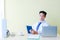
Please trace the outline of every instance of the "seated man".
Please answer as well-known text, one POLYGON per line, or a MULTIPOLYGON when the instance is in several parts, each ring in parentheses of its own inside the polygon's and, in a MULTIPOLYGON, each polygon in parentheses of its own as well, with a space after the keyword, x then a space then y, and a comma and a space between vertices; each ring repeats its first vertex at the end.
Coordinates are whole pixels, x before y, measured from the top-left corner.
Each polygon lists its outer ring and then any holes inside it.
POLYGON ((39 14, 39 18, 40 16, 39 21, 40 22, 38 22, 32 26, 32 30, 29 31, 33 34, 38 34, 42 33, 42 27, 47 26, 48 26, 48 24, 45 20, 47 13, 44 11, 40 11, 39 14))

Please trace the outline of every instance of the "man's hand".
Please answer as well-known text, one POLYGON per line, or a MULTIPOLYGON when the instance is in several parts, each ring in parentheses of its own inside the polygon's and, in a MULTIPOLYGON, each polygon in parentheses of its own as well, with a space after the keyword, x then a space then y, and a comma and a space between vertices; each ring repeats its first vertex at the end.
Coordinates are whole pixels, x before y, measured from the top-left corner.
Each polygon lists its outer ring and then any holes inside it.
POLYGON ((36 32, 36 31, 32 29, 32 30, 29 31, 33 34, 38 34, 38 32, 36 32))

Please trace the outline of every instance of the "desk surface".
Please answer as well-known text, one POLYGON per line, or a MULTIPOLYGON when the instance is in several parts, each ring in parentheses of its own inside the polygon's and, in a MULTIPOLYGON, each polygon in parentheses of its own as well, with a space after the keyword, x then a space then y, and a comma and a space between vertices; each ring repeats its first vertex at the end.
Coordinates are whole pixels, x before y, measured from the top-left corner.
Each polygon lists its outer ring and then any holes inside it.
MULTIPOLYGON (((9 36, 8 38, 3 38, 6 40, 27 40, 27 36, 26 35, 24 36, 19 36, 17 35, 14 37, 9 36)), ((57 37, 44 37, 40 36, 40 40, 60 40, 60 35, 57 35, 57 37)))

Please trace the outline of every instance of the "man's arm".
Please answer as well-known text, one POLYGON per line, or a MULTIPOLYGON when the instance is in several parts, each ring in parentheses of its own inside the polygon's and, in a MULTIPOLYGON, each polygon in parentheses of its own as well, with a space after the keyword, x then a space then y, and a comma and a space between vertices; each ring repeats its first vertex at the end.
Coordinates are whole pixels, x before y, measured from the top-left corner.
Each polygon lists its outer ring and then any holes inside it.
POLYGON ((38 34, 38 32, 32 29, 32 30, 29 31, 33 34, 38 34))

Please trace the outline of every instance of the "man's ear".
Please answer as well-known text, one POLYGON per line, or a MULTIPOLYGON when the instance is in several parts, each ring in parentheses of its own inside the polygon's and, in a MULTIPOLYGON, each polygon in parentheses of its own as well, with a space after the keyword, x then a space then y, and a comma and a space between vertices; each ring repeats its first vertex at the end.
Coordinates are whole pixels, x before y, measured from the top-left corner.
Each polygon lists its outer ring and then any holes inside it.
POLYGON ((45 16, 44 16, 45 18, 47 17, 45 16))

